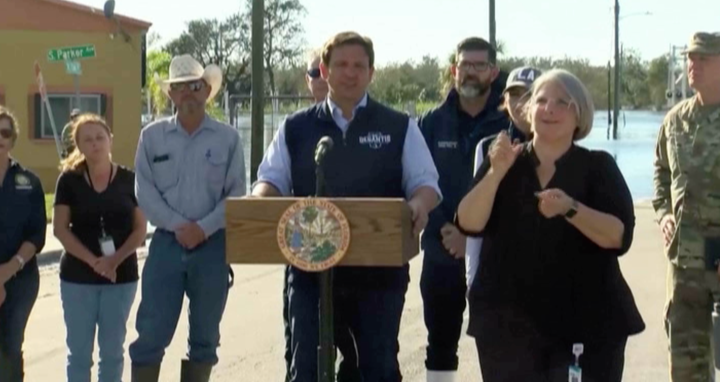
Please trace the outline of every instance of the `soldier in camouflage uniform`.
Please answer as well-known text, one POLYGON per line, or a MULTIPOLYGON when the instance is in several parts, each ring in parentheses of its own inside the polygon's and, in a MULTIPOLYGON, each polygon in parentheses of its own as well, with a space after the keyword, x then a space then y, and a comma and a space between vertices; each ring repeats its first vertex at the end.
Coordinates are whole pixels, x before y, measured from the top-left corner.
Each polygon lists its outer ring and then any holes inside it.
POLYGON ((666 254, 670 261, 668 281, 668 303, 666 308, 665 325, 669 339, 671 382, 714 381, 711 340, 711 313, 713 302, 720 301, 720 170, 720 33, 696 33, 685 52, 688 56, 688 80, 696 95, 679 103, 667 114, 659 133, 656 149, 654 181, 655 195, 653 203, 663 235, 666 254))

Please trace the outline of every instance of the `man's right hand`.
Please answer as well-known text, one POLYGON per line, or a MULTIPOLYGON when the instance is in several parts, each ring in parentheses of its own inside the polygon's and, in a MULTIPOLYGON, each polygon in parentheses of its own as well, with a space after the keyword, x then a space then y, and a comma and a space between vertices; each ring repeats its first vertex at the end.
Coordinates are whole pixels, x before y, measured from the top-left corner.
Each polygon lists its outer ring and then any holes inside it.
POLYGON ((660 224, 660 228, 663 235, 664 243, 666 247, 670 245, 675 234, 676 229, 676 225, 675 218, 673 214, 667 214, 661 219, 660 224))

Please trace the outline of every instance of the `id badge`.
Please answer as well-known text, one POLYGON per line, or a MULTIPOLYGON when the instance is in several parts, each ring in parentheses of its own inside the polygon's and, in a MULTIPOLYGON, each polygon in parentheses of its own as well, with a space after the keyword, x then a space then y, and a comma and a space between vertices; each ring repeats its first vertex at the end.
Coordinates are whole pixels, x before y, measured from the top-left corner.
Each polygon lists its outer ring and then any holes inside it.
POLYGON ((576 366, 570 366, 569 369, 569 382, 582 382, 582 372, 580 367, 576 366))
POLYGON ((100 245, 103 256, 111 256, 115 254, 116 250, 113 239, 109 236, 105 236, 100 239, 100 245))

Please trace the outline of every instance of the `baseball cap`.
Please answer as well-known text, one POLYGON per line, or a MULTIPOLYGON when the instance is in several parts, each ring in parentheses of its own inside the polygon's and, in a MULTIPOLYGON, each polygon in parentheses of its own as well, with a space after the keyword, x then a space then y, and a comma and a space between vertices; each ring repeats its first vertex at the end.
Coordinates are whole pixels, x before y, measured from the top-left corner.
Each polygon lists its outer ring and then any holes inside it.
POLYGON ((535 68, 527 66, 523 66, 515 69, 511 71, 508 77, 506 84, 505 91, 509 90, 511 88, 520 86, 529 89, 534 81, 543 73, 541 71, 535 68))

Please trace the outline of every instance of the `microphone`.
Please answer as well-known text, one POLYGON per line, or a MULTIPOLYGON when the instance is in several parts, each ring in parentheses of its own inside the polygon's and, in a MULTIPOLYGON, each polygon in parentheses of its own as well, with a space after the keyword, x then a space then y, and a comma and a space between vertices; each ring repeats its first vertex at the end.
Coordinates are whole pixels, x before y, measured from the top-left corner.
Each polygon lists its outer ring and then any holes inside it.
POLYGON ((327 153, 329 151, 333 148, 334 142, 332 138, 328 136, 323 136, 319 141, 316 147, 315 156, 315 164, 320 165, 323 161, 324 157, 327 153))

